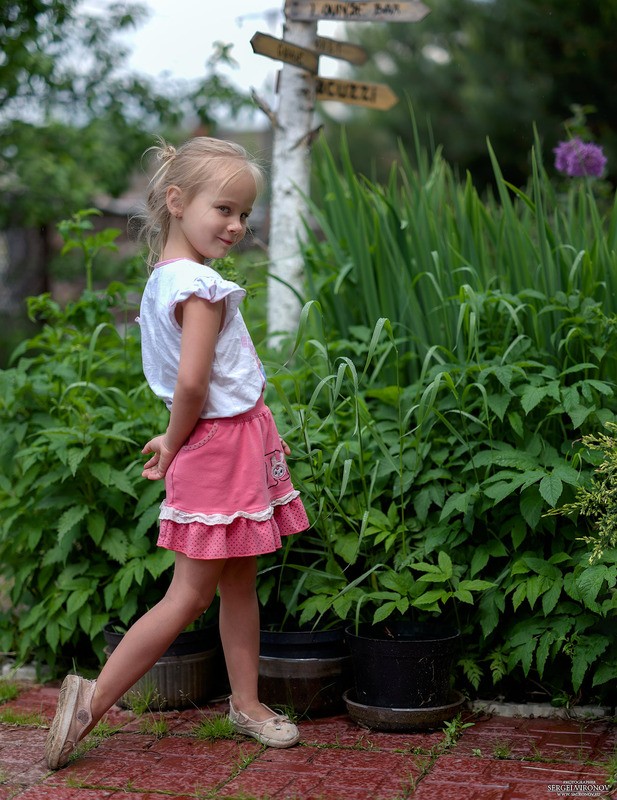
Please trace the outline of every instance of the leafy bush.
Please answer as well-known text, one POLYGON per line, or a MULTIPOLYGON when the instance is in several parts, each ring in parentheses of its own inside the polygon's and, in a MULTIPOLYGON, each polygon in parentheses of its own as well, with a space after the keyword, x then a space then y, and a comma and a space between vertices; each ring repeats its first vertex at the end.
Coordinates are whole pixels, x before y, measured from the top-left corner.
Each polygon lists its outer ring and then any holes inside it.
POLYGON ((438 155, 431 161, 419 151, 416 169, 404 158, 383 187, 355 174, 344 154, 340 170, 324 146, 315 167, 322 198, 311 207, 318 230, 309 232, 305 252, 310 298, 318 298, 323 318, 305 332, 297 373, 277 376, 281 408, 288 416, 290 437, 310 442, 293 475, 307 497, 311 519, 327 530, 330 549, 338 558, 336 569, 317 569, 299 603, 305 622, 332 612, 347 620, 380 620, 392 615, 439 616, 457 623, 465 639, 465 655, 459 666, 471 692, 525 694, 531 685, 550 698, 608 698, 617 672, 617 650, 611 632, 617 606, 617 551, 608 547, 599 564, 589 564, 589 551, 574 520, 558 520, 548 512, 572 500, 578 487, 590 479, 594 460, 575 441, 615 420, 615 279, 617 263, 617 207, 602 211, 589 182, 572 183, 565 193, 555 191, 542 168, 539 143, 532 154, 534 177, 526 191, 507 184, 494 160, 497 197, 481 199, 469 179, 461 183, 438 155))
MULTIPOLYGON (((506 341, 488 358, 462 335, 461 351, 469 360, 442 353, 438 361, 427 359, 420 380, 408 386, 381 382, 383 363, 395 364, 398 345, 387 322, 382 320, 373 331, 355 327, 348 340, 332 342, 310 336, 301 352, 302 367, 270 377, 278 396, 271 404, 286 423, 285 436, 294 443, 293 477, 307 504, 312 530, 287 543, 286 561, 279 567, 273 562, 261 585, 265 605, 274 594, 273 574, 281 576, 279 592, 301 623, 314 623, 333 614, 341 620, 375 622, 392 616, 439 617, 460 627, 466 644, 460 670, 471 692, 520 691, 533 679, 548 696, 600 697, 617 675, 617 650, 610 632, 616 608, 617 550, 607 551, 602 566, 592 567, 579 527, 569 520, 559 524, 545 513, 573 494, 592 469, 587 454, 569 445, 576 432, 615 417, 607 406, 615 399, 610 382, 584 379, 585 368, 560 371, 526 338, 509 348, 506 341)), ((495 318, 493 295, 477 302, 478 320, 474 335, 485 336, 483 320, 495 318)), ((501 315, 509 318, 508 304, 502 304, 501 315)))
MULTIPOLYGON (((141 481, 142 442, 165 425, 165 408, 153 401, 142 374, 138 326, 134 325, 136 288, 113 283, 103 292, 85 291, 79 300, 62 309, 47 295, 28 299, 29 315, 44 324, 39 333, 20 344, 12 356, 12 366, 0 372, 0 417, 3 433, 0 445, 0 561, 11 607, 0 615, 0 648, 61 670, 74 660, 87 664, 102 657, 102 627, 113 617, 128 621, 136 612, 159 599, 161 577, 171 564, 174 555, 155 546, 155 528, 163 484, 141 481)), ((116 232, 107 233, 94 242, 86 235, 81 240, 83 252, 90 263, 100 249, 112 245, 116 232)), ((81 213, 73 220, 86 232, 89 220, 81 213)))

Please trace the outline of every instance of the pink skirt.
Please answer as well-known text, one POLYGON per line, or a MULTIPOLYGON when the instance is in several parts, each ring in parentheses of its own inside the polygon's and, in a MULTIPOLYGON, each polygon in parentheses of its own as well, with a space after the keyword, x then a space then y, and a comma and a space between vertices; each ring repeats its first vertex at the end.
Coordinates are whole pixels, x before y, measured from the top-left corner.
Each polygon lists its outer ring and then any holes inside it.
POLYGON ((196 559, 215 559, 258 555, 273 552, 282 546, 281 537, 308 529, 309 522, 298 492, 293 487, 277 429, 269 409, 261 397, 255 407, 249 411, 231 418, 201 419, 173 461, 165 477, 166 497, 161 507, 158 545, 196 559))

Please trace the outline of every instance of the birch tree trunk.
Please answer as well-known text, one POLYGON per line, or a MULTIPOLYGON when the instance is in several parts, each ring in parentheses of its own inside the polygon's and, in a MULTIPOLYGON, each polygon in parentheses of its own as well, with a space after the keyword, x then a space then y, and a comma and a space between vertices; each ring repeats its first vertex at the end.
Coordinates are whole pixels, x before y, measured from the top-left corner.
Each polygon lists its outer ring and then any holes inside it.
MULTIPOLYGON (((301 308, 299 299, 285 283, 301 292, 304 279, 303 265, 298 243, 303 237, 302 217, 306 215, 310 183, 310 132, 312 127, 315 99, 315 77, 303 70, 285 63, 280 73, 279 102, 273 134, 272 185, 271 216, 269 237, 270 275, 268 279, 268 336, 271 345, 278 346, 291 334, 295 334, 301 308)), ((314 50, 317 22, 297 22, 286 19, 283 36, 285 41, 314 50)))

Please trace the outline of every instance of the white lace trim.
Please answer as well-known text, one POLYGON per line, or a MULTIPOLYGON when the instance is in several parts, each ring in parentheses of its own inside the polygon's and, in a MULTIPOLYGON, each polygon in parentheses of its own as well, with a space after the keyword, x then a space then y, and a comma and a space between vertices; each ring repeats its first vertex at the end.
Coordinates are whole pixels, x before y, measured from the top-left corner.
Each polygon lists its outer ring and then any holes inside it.
POLYGON ((273 517, 273 506, 285 505, 299 496, 299 491, 293 490, 285 496, 272 500, 272 505, 262 511, 253 513, 240 510, 230 515, 220 514, 205 514, 197 512, 188 512, 180 510, 168 505, 163 501, 160 507, 159 519, 170 520, 177 523, 184 524, 199 522, 208 525, 217 525, 221 524, 228 525, 238 518, 244 518, 259 522, 267 521, 273 517))

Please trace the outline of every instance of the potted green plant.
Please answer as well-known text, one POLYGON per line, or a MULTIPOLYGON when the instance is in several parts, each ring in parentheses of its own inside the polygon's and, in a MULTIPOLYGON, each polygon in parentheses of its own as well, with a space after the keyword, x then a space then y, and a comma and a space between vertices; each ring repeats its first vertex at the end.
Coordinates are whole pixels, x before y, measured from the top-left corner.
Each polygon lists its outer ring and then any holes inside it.
MULTIPOLYGON (((180 634, 146 674, 119 699, 118 706, 131 708, 136 698, 147 699, 148 704, 153 710, 180 709, 197 706, 223 693, 227 684, 227 680, 215 609, 210 610, 180 634)), ((106 625, 103 630, 106 645, 104 651, 108 658, 123 638, 127 627, 118 620, 106 625)))
POLYGON ((295 484, 300 491, 311 522, 310 529, 286 541, 281 553, 262 557, 258 579, 258 594, 262 608, 260 671, 260 694, 268 704, 290 706, 296 713, 316 715, 336 712, 344 708, 342 696, 351 681, 350 657, 344 634, 344 621, 334 612, 317 613, 313 602, 337 592, 346 582, 344 570, 348 562, 348 543, 357 541, 353 520, 347 516, 342 506, 347 485, 339 482, 338 457, 342 451, 337 445, 340 432, 338 416, 329 412, 329 404, 336 401, 329 393, 327 370, 317 377, 311 369, 298 369, 293 373, 274 373, 271 382, 278 395, 269 401, 276 409, 278 418, 287 419, 288 425, 285 436, 292 446, 292 468, 295 484), (317 384, 311 398, 306 398, 307 387, 317 384))
MULTIPOLYGON (((352 359, 360 389, 386 446, 369 464, 369 488, 379 496, 362 510, 389 518, 376 535, 362 525, 357 556, 345 571, 349 585, 379 561, 400 573, 407 545, 413 561, 436 564, 437 553, 444 550, 462 570, 458 579, 482 578, 494 584, 473 603, 456 602, 464 646, 456 665, 456 684, 477 701, 502 696, 521 702, 565 698, 569 706, 605 698, 610 707, 617 670, 613 630, 616 548, 605 550, 601 563, 589 564, 584 521, 545 518, 545 512, 567 501, 581 477, 566 448, 567 440, 601 429, 603 422, 615 417, 615 291, 607 291, 615 205, 600 198, 596 182, 584 177, 555 185, 551 167, 545 167, 539 135, 530 154, 534 175, 526 186, 514 187, 504 176, 491 148, 496 193, 484 198, 469 181, 458 181, 447 162, 421 150, 391 173, 386 184, 372 182, 352 168, 342 143, 339 160, 326 149, 316 161, 316 196, 303 250, 309 296, 318 299, 328 339, 315 332, 313 350, 352 359), (363 366, 375 319, 386 314, 402 343, 378 359, 379 369, 363 366), (403 487, 409 505, 389 504, 388 490, 380 482, 390 456, 404 462, 403 487), (405 437, 413 446, 399 448, 391 435, 399 429, 397 399, 401 395, 405 437), (375 401, 390 402, 390 425, 375 401)), ((349 593, 335 599, 343 619, 350 619, 349 593)), ((324 598, 313 598, 317 617, 324 598)), ((368 578, 358 588, 375 591, 368 578)))
POLYGON ((464 701, 463 695, 452 687, 453 666, 460 653, 462 639, 457 620, 456 607, 457 602, 472 602, 475 595, 491 587, 490 582, 463 578, 463 567, 454 565, 445 551, 439 551, 437 563, 409 560, 394 567, 381 563, 375 564, 330 600, 341 609, 341 601, 346 597, 347 617, 346 639, 349 644, 354 682, 344 697, 349 714, 355 721, 373 728, 387 730, 406 730, 433 727, 456 715, 464 701))
MULTIPOLYGON (((293 405, 285 394, 283 405, 303 436, 307 456, 297 482, 317 510, 316 519, 324 525, 322 549, 333 552, 337 561, 325 561, 327 580, 315 575, 305 583, 311 590, 298 606, 303 621, 315 623, 332 615, 347 624, 346 637, 350 647, 355 686, 343 695, 351 715, 363 723, 393 729, 433 724, 454 715, 464 699, 450 689, 450 669, 460 637, 454 613, 446 614, 455 601, 472 602, 474 594, 492 586, 489 582, 466 578, 464 568, 453 564, 445 548, 431 550, 437 561, 427 559, 421 526, 410 498, 413 479, 424 452, 409 433, 408 413, 403 410, 413 402, 412 389, 394 385, 381 386, 377 379, 384 363, 393 362, 392 375, 397 375, 397 343, 387 320, 380 320, 373 331, 358 332, 361 341, 344 344, 365 353, 365 369, 360 373, 350 357, 330 352, 338 346, 316 348, 321 359, 313 359, 314 381, 310 399, 303 404, 298 391, 293 405), (385 684, 393 693, 385 697, 373 689, 385 684), (371 663, 378 669, 376 677, 366 676, 371 663), (385 670, 390 661, 394 667, 392 678, 385 670), (424 677, 419 670, 433 659, 424 677), (374 656, 367 653, 373 647, 379 648, 374 656), (405 649, 413 655, 400 655, 405 649)), ((441 530, 434 538, 447 538, 441 530)))
POLYGON ((303 603, 312 596, 311 586, 317 581, 329 580, 320 548, 319 535, 313 528, 285 542, 283 553, 266 559, 259 576, 259 595, 262 606, 261 619, 259 677, 260 695, 268 705, 292 708, 295 714, 317 716, 339 712, 343 707, 342 696, 350 681, 350 658, 341 621, 331 616, 329 621, 307 622, 302 613, 303 603))
POLYGON ((349 626, 346 632, 351 651, 354 685, 344 695, 348 713, 358 723, 375 729, 396 731, 434 727, 455 716, 464 703, 464 696, 451 686, 453 664, 460 645, 460 634, 458 630, 431 621, 417 622, 409 618, 401 618, 378 624, 365 623, 359 626, 349 626))

